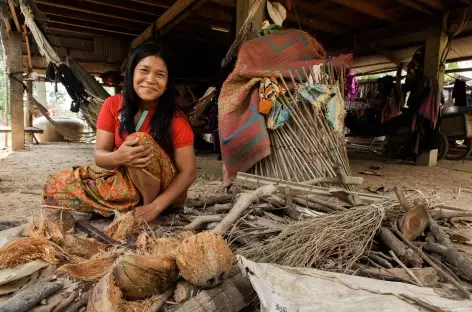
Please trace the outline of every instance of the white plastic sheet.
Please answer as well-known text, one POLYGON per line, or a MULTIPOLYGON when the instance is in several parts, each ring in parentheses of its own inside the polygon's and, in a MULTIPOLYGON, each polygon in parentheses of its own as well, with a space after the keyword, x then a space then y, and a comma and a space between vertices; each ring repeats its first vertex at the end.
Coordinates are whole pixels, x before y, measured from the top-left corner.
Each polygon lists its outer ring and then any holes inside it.
POLYGON ((13 228, 8 229, 3 231, 0 231, 0 248, 4 247, 9 243, 17 239, 21 238, 28 226, 27 224, 23 224, 23 225, 13 228))
POLYGON ((465 300, 461 301, 443 298, 433 289, 395 282, 390 282, 343 274, 323 271, 314 269, 292 268, 278 266, 270 264, 261 264, 250 261, 238 255, 238 260, 241 270, 250 280, 260 300, 264 312, 304 312, 308 311, 327 312, 351 312, 362 311, 395 312, 426 311, 418 306, 401 299, 402 294, 411 298, 415 298, 446 311, 464 312, 472 310, 472 300, 465 300))

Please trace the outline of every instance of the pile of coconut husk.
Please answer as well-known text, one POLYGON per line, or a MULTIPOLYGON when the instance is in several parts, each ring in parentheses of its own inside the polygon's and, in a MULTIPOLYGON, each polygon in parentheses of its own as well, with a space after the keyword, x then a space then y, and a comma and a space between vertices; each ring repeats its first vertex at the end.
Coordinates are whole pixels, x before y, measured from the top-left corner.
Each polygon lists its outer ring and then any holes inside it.
POLYGON ((444 198, 411 190, 396 189, 390 196, 349 191, 335 186, 345 183, 359 183, 359 178, 347 177, 298 184, 239 172, 229 192, 210 198, 190 199, 182 207, 170 208, 149 225, 138 222, 132 211, 116 215, 114 220, 94 219, 90 215, 58 210, 45 211, 28 223, 0 232, 0 294, 6 300, 0 303, 0 311, 78 311, 85 308, 90 311, 238 311, 258 301, 249 281, 235 264, 234 254, 240 254, 253 261, 296 267, 309 267, 422 286, 439 288, 456 289, 453 293, 457 298, 470 298, 472 266, 468 255, 460 249, 472 242, 453 231, 468 226, 472 213, 446 204, 444 198), (331 188, 316 186, 330 182, 331 188))

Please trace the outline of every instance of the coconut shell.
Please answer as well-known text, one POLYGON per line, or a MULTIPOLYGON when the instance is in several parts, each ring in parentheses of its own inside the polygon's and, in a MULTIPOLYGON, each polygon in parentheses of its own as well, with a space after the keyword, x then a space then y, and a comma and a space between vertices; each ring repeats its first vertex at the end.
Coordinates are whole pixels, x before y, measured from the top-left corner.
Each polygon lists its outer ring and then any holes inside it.
POLYGON ((87 310, 89 312, 121 312, 120 305, 122 298, 121 293, 118 287, 116 287, 115 282, 111 273, 108 273, 96 284, 91 293, 88 301, 87 310))
POLYGON ((174 259, 162 257, 135 255, 124 255, 114 267, 112 272, 117 285, 122 292, 125 299, 130 300, 141 300, 163 292, 169 288, 178 279, 178 273, 176 264, 174 259))
POLYGON ((182 242, 179 247, 176 254, 176 263, 183 278, 195 285, 204 288, 212 288, 220 284, 229 275, 232 265, 232 251, 224 239, 220 235, 210 231, 205 231, 189 237, 182 242))

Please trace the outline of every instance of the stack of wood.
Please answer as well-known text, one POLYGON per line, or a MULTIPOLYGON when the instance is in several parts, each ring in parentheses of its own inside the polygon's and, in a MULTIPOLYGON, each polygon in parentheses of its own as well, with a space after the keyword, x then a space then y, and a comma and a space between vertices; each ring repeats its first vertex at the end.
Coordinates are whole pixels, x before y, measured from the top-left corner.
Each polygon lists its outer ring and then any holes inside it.
MULTIPOLYGON (((100 224, 84 215, 58 211, 44 219, 0 232, 0 270, 0 294, 8 297, 0 305, 0 311, 78 311, 88 305, 89 311, 240 311, 255 302, 256 295, 248 279, 242 276, 238 267, 231 267, 231 251, 223 252, 229 245, 234 254, 242 254, 250 260, 302 267, 310 267, 379 279, 437 288, 450 284, 457 289, 456 298, 470 298, 472 267, 468 254, 461 251, 461 247, 472 244, 466 237, 453 233, 454 228, 468 223, 467 219, 472 213, 444 205, 436 198, 425 199, 416 192, 404 192, 396 188, 396 196, 389 197, 320 186, 328 183, 332 185, 357 184, 363 181, 359 178, 342 175, 304 183, 284 181, 245 173, 238 173, 231 193, 200 200, 188 200, 183 207, 170 211, 154 222, 143 226, 135 224, 131 214, 122 215, 104 230, 100 224), (195 243, 216 246, 219 251, 207 260, 196 255, 193 247, 182 248, 195 243), (21 275, 13 280, 1 279, 3 273, 21 275), (136 284, 145 280, 156 284, 150 289, 136 284), (210 270, 204 265, 205 261, 220 263, 210 270), (2 242, 5 237, 16 237, 9 245, 2 242), (11 247, 26 242, 22 248, 11 247), (134 280, 132 272, 141 278, 134 280), (214 278, 208 279, 208 274, 214 274, 214 278), (126 276, 132 280, 122 280, 126 276), (220 237, 226 238, 227 244, 220 237)), ((6 223, 3 228, 19 224, 6 223)))

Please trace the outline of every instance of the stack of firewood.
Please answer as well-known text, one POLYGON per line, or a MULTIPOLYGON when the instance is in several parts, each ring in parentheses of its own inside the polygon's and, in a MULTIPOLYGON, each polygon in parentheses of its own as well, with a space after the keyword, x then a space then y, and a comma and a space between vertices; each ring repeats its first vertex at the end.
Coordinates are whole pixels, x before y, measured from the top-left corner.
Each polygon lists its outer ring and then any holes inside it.
MULTIPOLYGON (((436 196, 424 196, 421 192, 395 189, 395 195, 385 196, 350 191, 335 185, 355 185, 361 183, 361 179, 340 174, 336 177, 303 183, 285 181, 239 172, 229 193, 205 199, 189 199, 184 206, 169 211, 150 224, 135 225, 129 213, 116 220, 103 231, 103 226, 84 215, 56 211, 55 216, 26 226, 29 237, 36 245, 25 245, 22 249, 9 250, 3 247, 0 268, 13 271, 26 253, 30 252, 26 267, 39 265, 40 269, 12 282, 0 286, 0 293, 9 295, 9 299, 0 304, 0 311, 79 311, 85 307, 90 296, 96 299, 102 288, 109 291, 105 284, 120 257, 143 257, 141 251, 146 242, 155 241, 154 248, 160 252, 195 232, 211 232, 226 239, 234 254, 240 254, 251 260, 295 267, 310 267, 379 279, 436 288, 449 284, 456 289, 456 298, 470 298, 470 282, 472 278, 472 264, 467 253, 461 251, 461 246, 472 244, 466 237, 454 233, 455 228, 468 225, 472 212, 444 204, 444 200, 436 196), (13 255, 7 261, 5 254, 13 255), (128 220, 121 224, 117 220, 128 220)), ((215 283, 209 288, 180 277, 165 290, 141 301, 117 301, 120 308, 148 311, 238 311, 255 302, 256 295, 249 281, 241 275, 236 265, 231 270, 221 275, 225 280, 221 283, 215 283)), ((100 303, 93 308, 99 312, 100 303)), ((0 248, 3 235, 0 231, 0 248)), ((16 234, 10 229, 9 236, 16 234)))

